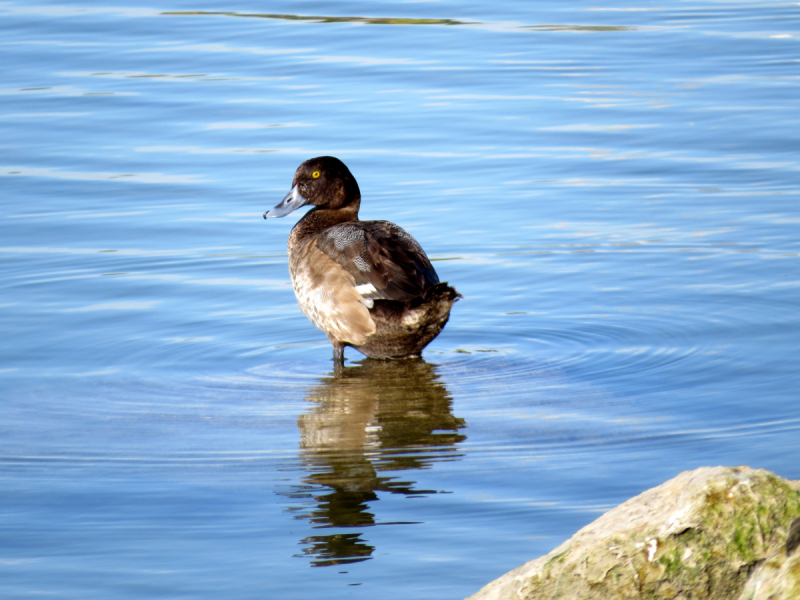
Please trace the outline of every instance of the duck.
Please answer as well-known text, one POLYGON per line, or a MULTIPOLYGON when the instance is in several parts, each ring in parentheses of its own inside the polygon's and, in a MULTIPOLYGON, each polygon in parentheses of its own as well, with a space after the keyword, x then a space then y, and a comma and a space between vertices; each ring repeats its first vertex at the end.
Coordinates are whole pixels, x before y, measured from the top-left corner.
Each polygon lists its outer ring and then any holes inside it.
POLYGON ((445 282, 441 282, 431 262, 418 242, 406 231, 390 221, 359 221, 361 194, 355 178, 340 159, 330 156, 321 156, 304 161, 295 172, 291 189, 278 205, 264 213, 264 219, 283 217, 304 206, 313 206, 293 227, 288 239, 289 270, 296 298, 302 311, 314 325, 325 333, 333 346, 333 361, 339 365, 344 361, 344 347, 351 347, 372 359, 400 359, 420 357, 423 349, 440 333, 449 319, 451 308, 462 295, 445 282))

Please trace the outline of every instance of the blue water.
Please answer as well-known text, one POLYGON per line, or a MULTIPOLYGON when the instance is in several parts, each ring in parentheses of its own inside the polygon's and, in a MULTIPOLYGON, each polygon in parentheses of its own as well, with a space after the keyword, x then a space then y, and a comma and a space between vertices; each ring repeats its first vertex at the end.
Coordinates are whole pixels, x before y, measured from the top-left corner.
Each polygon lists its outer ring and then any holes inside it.
POLYGON ((172 2, 128 7, 100 2, 0 2, 0 392, 0 597, 11 599, 46 593, 61 598, 463 598, 515 566, 546 553, 607 509, 689 468, 746 464, 800 480, 800 159, 800 5, 784 2, 589 3, 469 2, 172 2), (299 162, 322 153, 336 155, 348 164, 363 191, 361 218, 394 220, 420 240, 441 275, 465 296, 420 363, 373 363, 348 349, 345 373, 333 373, 330 344, 298 310, 289 281, 285 241, 296 216, 265 222, 260 215, 284 197, 299 162))

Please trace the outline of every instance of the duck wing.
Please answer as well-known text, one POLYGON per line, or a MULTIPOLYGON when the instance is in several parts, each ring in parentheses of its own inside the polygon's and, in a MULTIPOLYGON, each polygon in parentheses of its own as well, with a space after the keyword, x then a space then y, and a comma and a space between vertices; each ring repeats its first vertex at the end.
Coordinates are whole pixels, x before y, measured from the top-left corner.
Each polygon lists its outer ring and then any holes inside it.
POLYGON ((316 246, 354 277, 356 288, 364 299, 372 300, 385 299, 405 302, 423 296, 428 289, 439 282, 439 278, 425 253, 415 239, 399 226, 387 221, 354 221, 336 225, 325 230, 317 237, 316 246))

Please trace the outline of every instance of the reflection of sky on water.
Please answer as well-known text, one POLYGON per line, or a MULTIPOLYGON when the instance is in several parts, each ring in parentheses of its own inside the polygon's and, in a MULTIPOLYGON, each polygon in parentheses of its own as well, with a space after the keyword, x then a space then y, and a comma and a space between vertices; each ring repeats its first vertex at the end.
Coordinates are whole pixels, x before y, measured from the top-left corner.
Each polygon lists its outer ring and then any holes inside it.
MULTIPOLYGON (((341 528, 364 528, 376 525, 400 525, 380 519, 379 492, 418 497, 435 494, 437 490, 419 489, 413 480, 414 470, 431 468, 436 462, 457 460, 462 457, 456 445, 467 438, 461 431, 467 424, 452 414, 452 400, 432 365, 422 360, 388 362, 365 360, 357 366, 350 366, 326 378, 308 392, 306 399, 312 407, 298 418, 301 441, 301 465, 310 473, 302 478, 303 483, 280 492, 301 503, 288 509, 296 518, 309 520, 316 529, 341 528)), ((375 549, 363 538, 364 532, 338 532, 313 535, 301 540, 304 555, 312 556, 312 566, 325 566, 365 560, 371 557, 375 549)))
POLYGON ((248 16, 266 12, 257 0, 241 0, 235 7, 202 6, 177 0, 150 8, 105 7, 104 0, 0 3, 0 594, 119 598, 137 594, 145 580, 164 597, 401 599, 465 597, 507 569, 546 553, 599 513, 690 467, 748 463, 797 480, 799 313, 797 5, 699 0, 692 3, 390 2, 346 9, 324 0, 294 15, 248 16), (408 379, 424 383, 403 399, 404 379, 365 362, 330 376, 330 345, 297 308, 286 267, 286 240, 293 222, 266 223, 259 216, 284 196, 299 162, 315 155, 335 154, 348 163, 363 193, 362 218, 391 220, 409 230, 465 298, 408 379), (239 14, 161 14, 233 7, 239 14), (308 566, 356 560, 340 570, 308 566))

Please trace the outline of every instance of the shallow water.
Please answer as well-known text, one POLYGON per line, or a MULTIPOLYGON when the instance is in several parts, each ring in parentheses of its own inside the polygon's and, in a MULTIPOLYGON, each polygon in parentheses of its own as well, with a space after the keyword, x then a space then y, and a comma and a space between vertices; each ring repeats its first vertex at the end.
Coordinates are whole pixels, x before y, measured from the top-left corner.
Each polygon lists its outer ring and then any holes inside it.
POLYGON ((800 288, 800 118, 800 8, 796 3, 692 2, 677 5, 497 2, 221 4, 176 2, 129 7, 99 3, 0 3, 2 83, 0 93, 0 180, 4 218, 0 223, 0 398, 0 596, 12 599, 42 592, 68 598, 208 597, 461 598, 521 563, 547 552, 609 508, 683 471, 703 465, 751 465, 799 480, 800 288), (394 220, 420 240, 441 275, 465 296, 421 361, 374 364, 348 349, 346 370, 334 374, 329 344, 298 310, 287 276, 285 241, 296 215, 265 223, 260 214, 284 197, 299 162, 322 153, 341 157, 363 190, 362 218, 394 220))

